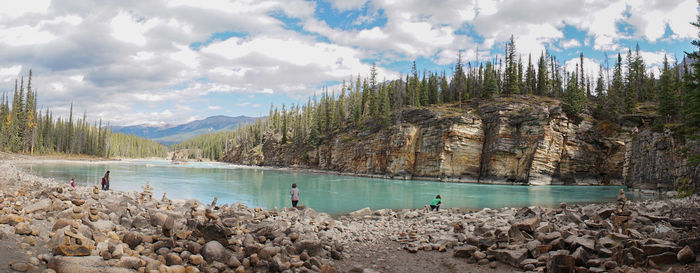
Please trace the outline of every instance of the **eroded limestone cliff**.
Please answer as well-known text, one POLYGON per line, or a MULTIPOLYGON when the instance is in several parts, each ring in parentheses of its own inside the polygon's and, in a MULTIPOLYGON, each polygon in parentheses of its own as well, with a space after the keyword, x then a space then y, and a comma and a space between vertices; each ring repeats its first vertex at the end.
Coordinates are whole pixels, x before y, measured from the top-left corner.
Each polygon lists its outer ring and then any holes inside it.
POLYGON ((625 185, 651 188, 651 184, 661 183, 672 184, 688 174, 697 174, 697 168, 681 167, 682 160, 678 160, 683 144, 663 150, 644 141, 650 133, 643 130, 638 134, 633 132, 634 126, 614 126, 610 123, 596 122, 589 116, 584 115, 582 121, 576 123, 568 119, 562 111, 559 100, 527 96, 500 99, 481 104, 478 108, 465 108, 461 111, 446 107, 432 107, 403 110, 401 123, 385 129, 349 127, 321 140, 317 147, 297 146, 290 144, 281 145, 281 135, 267 135, 262 144, 247 151, 235 146, 223 160, 230 162, 251 165, 301 167, 366 175, 375 175, 396 178, 431 179, 444 181, 539 185, 560 184, 595 185, 625 185))

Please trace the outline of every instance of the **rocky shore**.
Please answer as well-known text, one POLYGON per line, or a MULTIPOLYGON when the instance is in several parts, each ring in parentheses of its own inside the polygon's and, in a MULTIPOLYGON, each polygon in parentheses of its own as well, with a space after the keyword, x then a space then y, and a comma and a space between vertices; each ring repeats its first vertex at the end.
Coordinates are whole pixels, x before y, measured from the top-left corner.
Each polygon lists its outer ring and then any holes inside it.
POLYGON ((538 207, 468 210, 452 209, 430 212, 419 210, 361 210, 336 218, 309 208, 298 210, 289 208, 268 210, 247 207, 243 204, 217 204, 216 200, 203 204, 196 200, 171 200, 164 196, 152 196, 153 189, 145 184, 141 191, 119 192, 83 187, 73 190, 70 186, 29 174, 14 166, 11 161, 1 161, 0 166, 0 271, 39 272, 468 272, 503 272, 522 271, 545 272, 646 272, 655 270, 683 272, 699 271, 700 235, 700 197, 651 201, 627 202, 623 199, 618 203, 562 206, 558 208, 542 208, 538 207))

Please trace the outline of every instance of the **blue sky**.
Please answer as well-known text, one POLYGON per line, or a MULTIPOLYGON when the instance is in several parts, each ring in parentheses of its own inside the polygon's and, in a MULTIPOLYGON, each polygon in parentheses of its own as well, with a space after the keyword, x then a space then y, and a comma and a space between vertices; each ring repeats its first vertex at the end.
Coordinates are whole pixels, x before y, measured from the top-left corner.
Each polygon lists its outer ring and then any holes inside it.
POLYGON ((326 87, 333 91, 344 80, 367 74, 372 63, 377 63, 380 78, 394 79, 408 72, 415 60, 419 70, 443 71, 450 74, 459 51, 463 52, 465 62, 489 60, 502 54, 505 41, 514 35, 518 52, 526 63, 528 54, 533 54, 533 62, 545 50, 556 56, 569 70, 578 62, 579 53, 584 53, 586 73, 594 76, 608 53, 610 66, 614 65, 616 54, 638 45, 650 70, 658 69, 665 54, 681 58, 683 51, 693 51, 690 40, 697 36, 697 30, 689 24, 699 11, 694 0, 559 0, 547 1, 525 0, 443 0, 439 1, 397 0, 347 0, 343 1, 265 0, 258 1, 208 0, 116 1, 112 3, 90 0, 75 6, 70 2, 46 0, 25 0, 0 2, 0 92, 11 92, 16 78, 27 75, 30 68, 34 71, 34 86, 39 93, 39 105, 50 109, 57 115, 66 115, 71 102, 78 113, 86 112, 90 119, 103 119, 117 125, 182 123, 218 114, 258 116, 266 115, 271 105, 305 103, 308 98, 326 87))

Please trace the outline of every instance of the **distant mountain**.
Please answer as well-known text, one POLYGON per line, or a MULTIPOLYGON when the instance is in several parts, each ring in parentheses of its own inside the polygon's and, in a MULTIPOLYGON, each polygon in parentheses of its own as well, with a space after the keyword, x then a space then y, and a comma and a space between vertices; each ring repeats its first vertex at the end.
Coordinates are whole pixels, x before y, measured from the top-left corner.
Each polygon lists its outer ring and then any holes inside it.
POLYGON ((254 122, 260 118, 244 116, 231 117, 219 115, 208 117, 202 120, 198 120, 179 125, 171 125, 171 124, 159 126, 140 125, 126 126, 112 126, 112 131, 128 134, 133 134, 137 136, 148 138, 167 145, 174 144, 191 138, 203 134, 220 131, 231 130, 235 129, 240 125, 254 122))

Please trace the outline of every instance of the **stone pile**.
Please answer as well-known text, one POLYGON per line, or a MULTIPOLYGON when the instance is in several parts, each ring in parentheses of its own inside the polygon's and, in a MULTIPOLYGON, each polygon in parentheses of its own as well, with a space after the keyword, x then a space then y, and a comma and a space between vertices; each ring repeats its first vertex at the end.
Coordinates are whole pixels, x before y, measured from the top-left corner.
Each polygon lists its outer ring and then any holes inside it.
MULTIPOLYGON (((59 197, 65 188, 44 180, 52 187, 37 187, 21 179, 15 188, 3 188, 3 210, 0 216, 0 231, 9 228, 17 231, 16 239, 34 238, 45 251, 33 252, 26 248, 31 260, 14 262, 12 268, 18 271, 75 272, 335 272, 336 260, 342 257, 342 248, 330 234, 340 234, 335 222, 329 215, 311 210, 284 209, 271 213, 259 208, 248 208, 243 203, 203 206, 196 200, 153 200, 150 185, 145 185, 144 193, 105 192, 103 197, 89 188, 78 187, 64 202, 59 197), (32 208, 31 215, 23 204, 36 202, 32 200, 47 200, 42 208, 32 208), (97 194, 98 200, 91 198, 97 194)), ((0 184, 8 183, 0 178, 0 184)))
POLYGON ((700 200, 697 196, 679 200, 648 201, 629 203, 622 192, 616 204, 568 205, 563 204, 557 209, 536 207, 489 209, 469 212, 453 209, 427 213, 422 210, 360 210, 340 219, 344 224, 341 240, 345 244, 359 242, 368 246, 377 244, 386 237, 400 244, 405 251, 419 255, 421 251, 451 252, 454 257, 463 258, 466 262, 485 265, 497 261, 525 271, 542 272, 607 272, 637 268, 662 268, 680 263, 695 263, 700 246, 700 218, 684 219, 674 215, 674 209, 683 208, 697 214, 700 207, 700 200))
POLYGON ((202 205, 198 200, 153 200, 151 187, 147 183, 142 193, 112 191, 100 193, 93 188, 78 187, 76 191, 68 192, 69 187, 24 174, 13 166, 0 161, 0 185, 2 189, 0 196, 0 240, 17 243, 19 251, 27 255, 27 260, 13 262, 9 265, 14 271, 51 272, 331 272, 344 271, 349 246, 372 247, 390 240, 411 255, 429 251, 444 252, 461 262, 488 265, 502 263, 521 270, 540 272, 600 272, 642 267, 660 267, 681 263, 696 263, 700 244, 698 233, 698 219, 676 215, 679 207, 690 205, 699 208, 700 200, 697 196, 681 200, 630 202, 623 198, 619 204, 565 205, 555 209, 538 207, 491 209, 468 211, 453 209, 430 212, 419 210, 376 210, 364 209, 336 219, 308 208, 299 210, 287 208, 269 211, 258 208, 249 208, 242 203, 202 205), (615 229, 617 216, 627 216, 626 233, 615 229), (12 182, 1 176, 9 172, 12 182), (23 174, 15 181, 15 172, 23 174))

